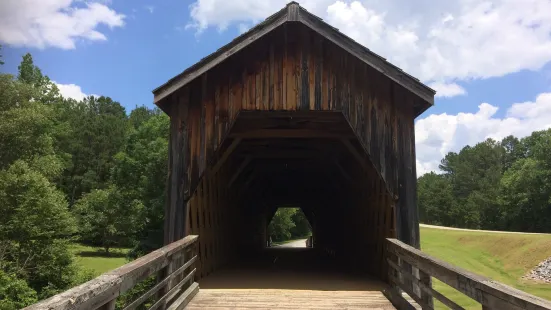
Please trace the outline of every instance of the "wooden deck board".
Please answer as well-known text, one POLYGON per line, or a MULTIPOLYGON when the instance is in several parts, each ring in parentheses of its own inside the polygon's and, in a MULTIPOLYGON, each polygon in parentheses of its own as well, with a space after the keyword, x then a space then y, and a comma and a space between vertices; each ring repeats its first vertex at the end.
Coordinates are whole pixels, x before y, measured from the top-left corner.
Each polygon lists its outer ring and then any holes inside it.
POLYGON ((198 293, 188 305, 185 309, 302 309, 395 309, 385 296, 379 291, 327 291, 305 290, 265 289, 201 289, 198 293))
POLYGON ((248 260, 236 265, 215 272, 199 280, 200 291, 188 305, 186 309, 395 309, 387 298, 383 295, 382 291, 387 288, 387 284, 374 277, 344 270, 342 266, 314 249, 303 249, 295 248, 281 249, 273 248, 265 251, 256 256, 250 256, 248 260))

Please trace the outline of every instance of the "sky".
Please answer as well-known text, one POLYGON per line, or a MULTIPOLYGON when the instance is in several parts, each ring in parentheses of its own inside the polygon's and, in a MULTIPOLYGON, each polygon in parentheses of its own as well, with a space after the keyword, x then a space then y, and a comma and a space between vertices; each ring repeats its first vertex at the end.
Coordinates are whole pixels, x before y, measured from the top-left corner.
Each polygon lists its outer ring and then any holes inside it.
MULTIPOLYGON (((465 145, 473 145, 488 138, 501 139, 510 134, 523 138, 533 131, 551 128, 551 0, 365 0, 361 1, 303 0, 300 5, 368 48, 436 90, 435 105, 416 119, 417 176, 432 171, 438 172, 438 165, 445 154, 458 151, 465 145)), ((56 83, 64 96, 80 99, 88 95, 106 95, 121 103, 129 111, 138 106, 153 106, 152 90, 286 5, 288 1, 274 0, 196 0, 0 0, 0 42, 5 65, 0 68, 1 72, 15 73, 23 55, 30 51, 37 66, 56 83)))

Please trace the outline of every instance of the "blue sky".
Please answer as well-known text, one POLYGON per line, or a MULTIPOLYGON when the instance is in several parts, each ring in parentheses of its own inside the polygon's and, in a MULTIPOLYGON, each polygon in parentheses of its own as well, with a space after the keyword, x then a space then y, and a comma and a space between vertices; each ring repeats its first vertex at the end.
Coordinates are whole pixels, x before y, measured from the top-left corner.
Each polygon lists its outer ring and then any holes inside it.
MULTIPOLYGON (((419 0, 414 5, 400 0, 386 1, 366 0, 362 1, 304 0, 300 4, 356 40, 439 91, 435 106, 419 117, 416 123, 418 174, 437 169, 438 162, 446 152, 459 150, 462 146, 479 142, 489 137, 500 139, 509 134, 523 136, 551 126, 551 0, 495 1, 454 0, 439 2, 419 0)), ((120 102, 129 110, 141 105, 152 106, 152 90, 197 61, 227 43, 241 32, 283 7, 287 1, 267 0, 260 2, 256 0, 201 0, 193 1, 171 0, 90 0, 3 0, 0 4, 0 42, 3 46, 4 72, 16 73, 22 55, 29 52, 43 72, 58 84, 64 95, 79 98, 86 94, 106 95, 120 102)))

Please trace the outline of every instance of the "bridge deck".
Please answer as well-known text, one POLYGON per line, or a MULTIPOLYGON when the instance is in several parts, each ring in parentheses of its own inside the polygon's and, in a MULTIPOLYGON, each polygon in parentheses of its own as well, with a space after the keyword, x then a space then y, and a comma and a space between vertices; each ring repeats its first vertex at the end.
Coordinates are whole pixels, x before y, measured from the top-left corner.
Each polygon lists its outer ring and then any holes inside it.
POLYGON ((382 292, 386 284, 376 279, 365 276, 359 276, 341 269, 327 257, 323 257, 313 249, 279 249, 273 248, 266 251, 257 257, 246 262, 216 272, 200 280, 200 291, 188 305, 186 309, 367 309, 395 309, 382 292))
POLYGON ((382 293, 377 291, 335 291, 301 290, 265 289, 244 289, 240 290, 226 289, 200 289, 199 293, 194 297, 185 309, 381 309, 395 309, 382 293))

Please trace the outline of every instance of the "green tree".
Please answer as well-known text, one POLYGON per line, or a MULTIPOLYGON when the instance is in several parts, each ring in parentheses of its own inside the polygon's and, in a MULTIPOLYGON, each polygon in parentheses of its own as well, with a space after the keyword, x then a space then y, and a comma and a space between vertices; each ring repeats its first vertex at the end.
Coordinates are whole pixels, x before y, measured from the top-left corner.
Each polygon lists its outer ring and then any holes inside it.
POLYGON ((272 236, 274 241, 282 241, 291 239, 291 234, 290 230, 295 227, 295 223, 293 221, 293 215, 297 212, 297 208, 279 208, 275 213, 268 227, 268 233, 272 236))
POLYGON ((29 287, 25 281, 16 277, 16 275, 10 275, 1 270, 0 271, 0 309, 5 310, 13 310, 20 309, 37 302, 38 300, 36 291, 29 287))
POLYGON ((76 273, 73 257, 68 248, 68 242, 75 230, 74 220, 68 210, 63 194, 39 172, 34 170, 26 162, 18 160, 7 169, 0 171, 0 215, 0 238, 2 245, 0 256, 0 269, 10 272, 27 281, 32 288, 38 292, 40 297, 44 297, 60 290, 68 288, 73 283, 76 273))
POLYGON ((17 79, 21 82, 33 86, 35 90, 39 92, 40 95, 34 98, 40 102, 49 104, 58 102, 61 98, 59 90, 55 84, 50 80, 48 76, 44 76, 39 68, 35 66, 31 54, 27 53, 23 57, 22 61, 18 67, 18 74, 17 79))
MULTIPOLYGON (((51 106, 46 105, 31 99, 40 97, 40 92, 36 90, 33 86, 14 80, 12 76, 8 75, 0 75, 0 144, 2 147, 0 150, 0 169, 6 168, 16 160, 20 159, 29 162, 37 162, 36 168, 42 169, 40 162, 39 157, 55 155, 53 144, 55 113, 51 106)), ((61 168, 58 161, 55 167, 48 167, 58 173, 61 168)), ((54 163, 53 156, 49 162, 54 163)))
POLYGON ((473 147, 469 146, 464 147, 459 153, 448 153, 442 161, 440 169, 444 171, 444 175, 450 181, 455 202, 458 206, 451 209, 457 211, 454 215, 459 226, 463 227, 474 228, 497 229, 500 224, 500 217, 499 206, 497 202, 499 190, 499 184, 503 171, 503 164, 504 150, 502 146, 491 138, 485 141, 477 144, 473 147))
POLYGON ((72 155, 66 158, 66 168, 60 181, 60 186, 68 197, 70 206, 84 194, 89 192, 93 189, 103 189, 107 187, 114 161, 113 156, 119 152, 125 143, 128 127, 127 118, 125 110, 120 104, 107 97, 89 97, 80 102, 72 100, 65 100, 56 109, 60 119, 59 124, 61 134, 57 137, 56 146, 60 153, 72 155))
POLYGON ((300 209, 296 209, 296 212, 292 215, 291 219, 295 225, 294 227, 290 228, 291 238, 298 238, 305 237, 311 234, 311 226, 302 209, 298 208, 300 209))
POLYGON ((156 108, 157 109, 150 109, 144 106, 140 106, 142 107, 137 107, 131 111, 129 118, 129 120, 132 126, 136 129, 140 127, 143 123, 147 121, 151 118, 155 116, 161 115, 165 115, 163 112, 156 108))
POLYGON ((74 213, 78 221, 80 233, 82 238, 104 248, 107 254, 113 246, 126 246, 131 245, 134 240, 136 232, 139 231, 142 225, 141 219, 142 219, 143 206, 141 202, 137 200, 127 201, 115 186, 111 186, 105 189, 94 190, 84 195, 74 206, 74 213))
POLYGON ((166 187, 168 151, 168 137, 170 120, 167 115, 154 112, 151 112, 143 113, 151 116, 146 120, 141 121, 139 126, 136 130, 132 130, 128 136, 122 151, 115 155, 111 178, 111 182, 116 185, 123 198, 128 201, 140 201, 144 208, 142 221, 143 225, 141 230, 137 231, 137 238, 141 241, 133 253, 146 253, 163 245, 163 230, 164 208, 166 193, 166 187))
POLYGON ((461 223, 456 223, 456 216, 453 215, 458 211, 457 207, 454 203, 454 199, 451 184, 449 180, 445 175, 440 175, 433 172, 424 175, 418 179, 418 204, 420 221, 423 223, 430 224, 448 226, 455 226, 461 223))
POLYGON ((535 132, 520 141, 525 149, 526 158, 522 158, 514 162, 511 167, 507 170, 501 180, 500 193, 500 200, 504 222, 504 228, 509 230, 539 232, 551 232, 551 129, 535 132))

